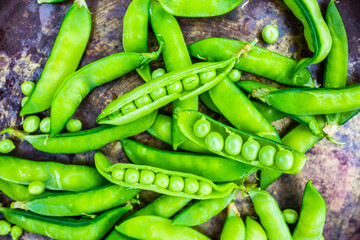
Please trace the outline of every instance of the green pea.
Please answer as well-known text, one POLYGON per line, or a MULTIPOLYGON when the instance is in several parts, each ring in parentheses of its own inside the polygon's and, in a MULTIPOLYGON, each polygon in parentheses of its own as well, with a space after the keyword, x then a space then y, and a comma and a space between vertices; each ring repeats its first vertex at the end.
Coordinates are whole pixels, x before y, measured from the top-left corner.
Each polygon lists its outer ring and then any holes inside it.
POLYGON ((28 117, 24 119, 23 127, 24 131, 29 132, 27 133, 32 133, 36 131, 39 127, 40 122, 40 118, 38 116, 34 115, 28 117))
POLYGON ((5 139, 0 141, 0 153, 6 154, 9 153, 16 148, 13 142, 11 142, 13 141, 9 139, 5 139))
POLYGON ((125 170, 121 168, 116 168, 112 170, 112 178, 116 179, 114 180, 122 181, 124 178, 125 174, 125 170))
POLYGON ((135 102, 131 102, 125 105, 126 106, 121 107, 121 112, 125 115, 136 110, 137 109, 134 103, 135 102))
POLYGON ((151 76, 153 80, 154 79, 155 79, 165 74, 166 73, 165 69, 161 68, 159 68, 153 71, 151 76))
POLYGON ((240 80, 241 76, 241 71, 237 69, 232 69, 228 75, 229 78, 234 82, 236 82, 240 80))
POLYGON ((212 70, 208 71, 199 73, 200 83, 200 84, 204 84, 209 82, 215 78, 216 76, 216 70, 212 70))
POLYGON ((243 145, 241 153, 244 158, 249 161, 255 160, 256 159, 260 148, 260 144, 256 141, 252 139, 248 139, 243 145))
POLYGON ((199 183, 196 179, 188 177, 189 178, 185 178, 185 182, 184 191, 187 193, 192 194, 196 193, 199 189, 199 183))
POLYGON ((169 179, 168 175, 162 174, 163 173, 158 173, 155 178, 155 182, 154 184, 159 187, 163 188, 167 188, 169 185, 169 179))
POLYGON ((212 190, 212 186, 211 188, 210 184, 200 181, 199 185, 199 189, 197 193, 200 195, 207 195, 211 194, 212 190))
POLYGON ((211 132, 206 136, 205 140, 205 144, 209 150, 216 151, 221 151, 224 147, 224 142, 223 138, 221 134, 217 132, 211 132))
POLYGON ((267 146, 262 147, 259 152, 259 160, 262 165, 270 167, 271 166, 274 164, 274 158, 276 153, 276 149, 272 146, 271 145, 267 145, 267 146))
POLYGON ((207 136, 211 129, 211 125, 209 121, 208 121, 204 118, 200 118, 202 119, 197 120, 194 125, 193 128, 195 136, 199 137, 200 138, 205 138, 203 137, 207 136))
POLYGON ((291 151, 287 149, 282 149, 276 154, 275 158, 276 166, 280 169, 285 171, 291 169, 291 168, 293 165, 294 159, 293 155, 291 151))
POLYGON ((179 81, 175 81, 177 82, 172 83, 168 86, 166 86, 166 89, 169 95, 175 93, 181 93, 183 89, 183 86, 181 82, 179 81))
POLYGON ((240 153, 243 142, 242 137, 237 134, 231 134, 226 138, 225 143, 225 151, 230 155, 237 155, 240 153))
POLYGON ((77 132, 81 130, 82 128, 82 122, 78 119, 70 119, 66 125, 66 127, 67 131, 72 132, 77 132))
POLYGON ((23 233, 23 229, 20 227, 16 225, 14 225, 11 229, 10 233, 12 238, 12 240, 17 240, 23 233))
POLYGON ((146 95, 142 96, 135 100, 134 102, 136 106, 136 107, 140 108, 144 106, 148 105, 152 103, 152 100, 149 95, 146 95))
POLYGON ((28 96, 29 95, 32 93, 35 87, 35 83, 33 82, 28 81, 21 84, 21 89, 24 95, 28 96))
POLYGON ((28 187, 28 192, 32 195, 38 195, 42 194, 45 190, 45 184, 43 182, 39 181, 34 181, 30 183, 28 187))
POLYGON ((277 27, 273 25, 269 24, 270 25, 267 25, 263 28, 262 33, 263 40, 267 43, 271 44, 276 42, 279 36, 279 32, 277 27))
POLYGON ((46 117, 42 119, 39 125, 39 128, 42 133, 49 133, 50 131, 50 117, 46 117))
POLYGON ((199 77, 196 73, 195 75, 190 76, 183 79, 182 78, 182 83, 184 87, 185 90, 189 91, 194 89, 198 86, 200 82, 199 77))
POLYGON ((139 181, 139 171, 135 169, 127 169, 125 172, 125 179, 124 177, 125 182, 130 183, 138 183, 139 181))
POLYGON ((182 177, 178 176, 171 176, 170 179, 169 188, 171 191, 180 192, 184 189, 184 181, 182 177))
POLYGON ((154 182, 155 178, 155 173, 153 171, 147 170, 142 170, 140 174, 140 183, 145 184, 152 184, 154 182))
POLYGON ((11 224, 8 222, 4 220, 0 220, 0 235, 6 235, 10 232, 11 228, 11 224))
POLYGON ((122 114, 120 109, 119 109, 115 111, 110 114, 109 117, 111 119, 120 117, 124 115, 123 112, 122 114))
POLYGON ((161 87, 157 89, 150 93, 150 97, 151 97, 153 101, 155 101, 167 95, 167 92, 165 88, 163 87, 161 87))
POLYGON ((22 97, 21 103, 22 108, 23 107, 29 98, 30 97, 25 97, 23 99, 22 97))
POLYGON ((291 209, 286 209, 284 210, 283 211, 284 217, 286 222, 289 224, 293 224, 297 222, 299 216, 297 212, 295 210, 291 209))

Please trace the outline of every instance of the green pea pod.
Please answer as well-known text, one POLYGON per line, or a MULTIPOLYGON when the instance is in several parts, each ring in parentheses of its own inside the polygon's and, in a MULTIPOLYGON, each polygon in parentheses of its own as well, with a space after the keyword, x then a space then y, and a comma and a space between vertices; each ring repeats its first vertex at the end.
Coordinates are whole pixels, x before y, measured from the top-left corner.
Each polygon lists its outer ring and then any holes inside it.
POLYGON ((257 101, 251 100, 251 102, 258 111, 270 122, 273 122, 282 119, 287 116, 286 114, 279 111, 271 107, 266 104, 257 101))
POLYGON ((215 184, 211 181, 202 177, 187 173, 171 171, 153 167, 142 165, 119 163, 112 165, 101 152, 97 152, 95 155, 95 163, 96 167, 100 173, 102 175, 111 182, 125 187, 149 190, 168 195, 175 196, 197 199, 203 199, 220 198, 226 196, 235 189, 242 188, 235 183, 219 184, 215 184), (187 179, 189 179, 197 185, 196 191, 188 191, 187 179), (143 173, 145 177, 141 177, 143 173))
MULTIPOLYGON (((78 66, 86 47, 91 31, 91 16, 88 8, 84 0, 75 0, 73 4, 68 11, 65 16, 54 44, 53 48, 44 68, 40 78, 37 83, 34 90, 29 97, 22 109, 19 115, 23 116, 27 114, 31 114, 43 111, 49 108, 55 93, 67 76, 75 72, 78 66)), ((53 1, 55 0, 49 1, 39 0, 38 3, 51 2, 59 2, 59 0, 53 1)))
POLYGON ((266 240, 268 239, 266 234, 262 226, 255 220, 248 216, 247 216, 245 221, 246 227, 246 240, 266 240))
POLYGON ((284 2, 298 19, 301 21, 304 26, 304 33, 307 43, 309 50, 315 54, 312 58, 305 58, 300 61, 297 65, 294 71, 295 76, 299 71, 304 69, 307 65, 319 63, 324 60, 327 56, 330 50, 332 45, 332 41, 330 33, 328 27, 323 18, 320 9, 319 5, 317 0, 284 0, 284 2))
MULTIPOLYGON (((260 47, 254 46, 253 51, 250 52, 246 58, 240 58, 235 65, 235 68, 248 72, 256 74, 287 85, 310 87, 316 87, 309 71, 303 68, 298 71, 297 75, 293 76, 294 70, 297 64, 295 60, 260 47)), ((245 43, 237 40, 221 38, 209 38, 207 39, 203 39, 188 46, 189 51, 191 56, 195 57, 202 60, 215 61, 219 61, 227 59, 233 55, 233 53, 244 47, 245 43)))
MULTIPOLYGON (((269 169, 281 171, 290 174, 295 174, 301 170, 305 163, 307 158, 305 155, 297 151, 282 144, 236 129, 223 124, 212 119, 204 114, 193 111, 186 111, 179 114, 179 125, 182 132, 190 139, 200 145, 205 147, 209 150, 218 155, 238 161, 263 169, 269 169), (225 148, 217 149, 215 150, 210 148, 205 142, 209 137, 202 138, 195 135, 194 132, 193 127, 196 122, 204 118, 210 124, 210 128, 212 132, 219 134, 221 138, 226 140, 229 136, 238 135, 244 142, 255 141, 257 146, 256 151, 254 156, 248 156, 248 152, 243 151, 245 147, 240 145, 239 154, 233 154, 225 148), (285 170, 280 170, 280 165, 273 163, 270 167, 260 163, 258 153, 264 146, 270 146, 274 148, 274 156, 285 150, 292 156, 291 166, 285 170)), ((270 158, 265 160, 271 160, 270 158)))
POLYGON ((325 223, 326 217, 326 203, 321 195, 313 185, 311 179, 306 185, 303 196, 303 200, 299 218, 298 222, 293 233, 293 239, 295 240, 316 239, 320 239, 322 235, 325 223))
POLYGON ((231 0, 227 1, 207 0, 159 0, 163 8, 169 13, 175 16, 188 17, 209 17, 222 15, 227 13, 231 11, 237 7, 244 0, 231 0))
POLYGON ((267 236, 269 240, 292 240, 292 236, 285 220, 284 216, 279 207, 276 201, 270 194, 265 191, 261 190, 251 189, 249 192, 250 197, 254 206, 256 212, 260 219, 260 221, 266 232, 267 236))
POLYGON ((89 64, 67 77, 57 91, 52 102, 51 107, 50 136, 54 136, 59 133, 60 133, 74 113, 76 109, 89 92, 95 88, 122 76, 151 61, 157 59, 161 52, 162 44, 157 52, 147 53, 117 53, 89 64))
POLYGON ((116 185, 107 185, 102 187, 85 191, 72 193, 60 193, 49 196, 40 197, 26 202, 14 202, 11 204, 11 208, 16 208, 23 209, 27 211, 29 210, 34 213, 45 216, 63 217, 68 216, 77 216, 105 211, 124 204, 136 195, 140 191, 137 189, 131 189, 116 185), (87 200, 91 199, 91 201, 87 200))
POLYGON ((101 214, 94 219, 85 219, 77 220, 69 218, 55 218, 39 216, 39 215, 14 209, 2 208, 0 210, 4 215, 5 219, 9 222, 18 226, 29 232, 40 234, 53 239, 65 240, 78 239, 85 239, 94 240, 101 239, 114 224, 128 211, 132 209, 132 205, 129 205, 124 207, 116 208, 101 214))
POLYGON ((255 167, 238 162, 229 159, 216 156, 202 155, 198 155, 190 153, 165 151, 150 147, 129 139, 126 139, 121 141, 123 149, 130 160, 136 164, 143 165, 147 165, 174 171, 177 171, 189 173, 201 176, 215 182, 241 181, 247 178, 251 174, 257 170, 255 167))
POLYGON ((55 153, 74 153, 85 152, 98 149, 111 142, 136 135, 148 129, 156 119, 156 111, 149 115, 127 124, 119 126, 114 126, 106 125, 97 127, 93 129, 70 133, 60 134, 54 137, 50 137, 46 134, 38 135, 29 135, 21 131, 10 128, 4 130, 0 133, 8 133, 28 142, 36 149, 44 152, 55 153))
POLYGON ((228 215, 225 222, 221 235, 220 240, 245 240, 246 234, 245 226, 243 221, 240 216, 240 214, 237 209, 234 203, 230 203, 228 207, 228 215))
POLYGON ((209 92, 205 92, 199 95, 200 100, 205 104, 206 108, 207 107, 211 110, 219 114, 221 114, 220 110, 217 107, 213 102, 210 97, 209 92))
MULTIPOLYGON (((148 52, 148 24, 149 20, 150 0, 134 0, 130 2, 130 3, 126 11, 123 22, 123 46, 125 52, 136 52, 140 53, 144 52, 148 52)), ((151 72, 149 64, 146 64, 141 67, 136 69, 139 75, 147 82, 151 80, 151 72)))
POLYGON ((47 3, 57 3, 67 1, 65 0, 37 0, 38 4, 47 3))

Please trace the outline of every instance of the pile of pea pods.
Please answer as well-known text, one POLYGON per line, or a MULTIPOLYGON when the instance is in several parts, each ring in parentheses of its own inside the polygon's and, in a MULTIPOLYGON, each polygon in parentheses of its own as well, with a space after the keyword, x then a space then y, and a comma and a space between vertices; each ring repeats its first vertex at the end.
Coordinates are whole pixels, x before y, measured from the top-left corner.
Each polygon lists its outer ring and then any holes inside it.
MULTIPOLYGON (((8 155, 17 146, 9 139, 0 140, 0 190, 14 201, 7 207, 1 205, 0 235, 11 235, 12 239, 21 239, 23 230, 56 239, 164 239, 198 240, 210 238, 193 227, 203 224, 227 208, 228 214, 220 236, 220 240, 282 240, 325 239, 322 235, 326 218, 326 203, 310 179, 305 185, 300 214, 292 209, 280 209, 275 199, 265 189, 283 174, 298 174, 307 162, 305 153, 324 137, 335 143, 333 136, 340 127, 360 111, 360 85, 346 86, 348 65, 348 46, 345 28, 334 1, 330 0, 324 20, 317 0, 283 0, 304 26, 304 33, 309 49, 314 56, 298 61, 257 46, 257 38, 248 43, 224 38, 212 38, 204 39, 187 46, 175 16, 186 17, 211 17, 225 14, 237 7, 243 0, 216 1, 210 0, 202 7, 203 0, 132 0, 123 19, 123 46, 125 51, 108 56, 77 69, 86 47, 91 31, 91 14, 84 0, 75 0, 66 13, 50 55, 37 83, 25 82, 20 86, 24 95, 20 115, 25 117, 22 130, 7 128, 0 133, 16 137, 31 144, 33 148, 48 153, 81 153, 96 150, 94 157, 95 167, 22 159, 8 155), (93 89, 136 70, 145 83, 109 103, 97 118, 98 127, 82 131, 82 121, 71 118, 81 102, 93 89), (111 142, 119 140, 130 163, 112 163, 99 149, 111 142), (145 131, 173 147, 174 151, 167 151, 148 146, 129 138, 145 131), (235 195, 250 198, 257 216, 242 217, 234 203, 235 195), (299 124, 281 138, 271 123, 285 117, 293 118, 299 124), (281 90, 261 82, 241 80, 241 71, 252 73, 288 86, 281 90), (157 199, 137 211, 133 211, 133 205, 140 201, 138 195, 141 190, 148 190, 161 194, 157 199), (323 84, 320 89, 306 67, 326 60, 323 84), (199 99, 208 108, 226 119, 231 126, 224 124, 199 111, 199 99), (148 52, 148 38, 149 22, 158 42, 158 50, 148 52), (162 55, 166 70, 159 68, 151 72, 149 64, 157 58, 162 55), (172 116, 161 114, 157 111, 172 102, 172 116), (50 116, 41 120, 36 114, 50 108, 50 116), (258 180, 257 184, 246 181, 253 173, 258 180), (202 61, 192 64, 191 56, 202 61)), ((275 25, 266 25, 261 34, 264 41, 270 44, 275 43, 280 35, 275 25)), ((61 2, 65 0, 38 0, 38 4, 61 2)))

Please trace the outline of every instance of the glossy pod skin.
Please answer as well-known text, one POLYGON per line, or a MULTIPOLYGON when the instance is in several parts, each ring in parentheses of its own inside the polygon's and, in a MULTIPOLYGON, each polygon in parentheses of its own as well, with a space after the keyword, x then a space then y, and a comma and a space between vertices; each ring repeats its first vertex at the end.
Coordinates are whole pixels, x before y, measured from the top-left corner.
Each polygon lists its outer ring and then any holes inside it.
POLYGON ((189 173, 204 177, 214 182, 218 182, 241 181, 247 178, 249 175, 257 170, 255 167, 225 158, 216 156, 179 152, 165 151, 153 148, 142 144, 133 140, 127 139, 121 141, 123 149, 130 160, 136 164, 143 165, 147 165, 174 171, 177 171, 189 173))
MULTIPOLYGON (((296 76, 293 77, 294 69, 298 63, 295 60, 257 46, 254 46, 253 51, 250 52, 246 58, 239 59, 235 65, 235 68, 269 78, 270 79, 287 85, 309 87, 316 87, 312 79, 310 72, 306 69, 299 70, 296 76)), ((237 51, 245 45, 245 43, 237 40, 222 38, 210 38, 206 39, 203 39, 188 46, 189 51, 191 56, 204 60, 213 61, 219 61, 227 59, 233 55, 233 53, 237 51)))
POLYGON ((105 178, 111 182, 125 187, 149 190, 168 195, 198 199, 203 199, 220 198, 226 196, 235 189, 242 188, 235 183, 219 184, 215 184, 211 181, 205 178, 191 174, 166 170, 158 168, 143 165, 139 165, 119 163, 112 165, 101 152, 97 152, 95 155, 95 164, 97 169, 105 178), (192 184, 187 184, 187 180, 190 179, 192 183, 197 183, 197 188, 191 190, 192 184))
POLYGON ((147 239, 166 240, 170 239, 177 240, 211 240, 204 235, 191 228, 187 227, 173 225, 171 220, 166 218, 155 216, 140 216, 129 219, 123 222, 118 226, 116 226, 116 230, 117 230, 123 234, 136 239, 147 239))
POLYGON ((85 219, 77 220, 69 218, 55 218, 45 217, 35 214, 14 209, 2 208, 0 210, 4 215, 5 219, 13 224, 15 224, 27 231, 43 235, 53 239, 65 240, 80 239, 85 239, 94 240, 101 239, 118 220, 128 211, 132 209, 132 205, 129 205, 124 207, 116 208, 101 214, 94 219, 85 219))
POLYGON ((223 227, 221 235, 220 240, 245 240, 246 232, 244 223, 240 216, 240 214, 237 209, 235 205, 235 203, 231 203, 228 207, 228 215, 225 221, 225 223, 223 227))
POLYGON ((293 233, 293 240, 317 239, 321 239, 322 233, 324 228, 326 217, 326 203, 321 195, 313 185, 311 180, 307 182, 304 192, 302 205, 298 222, 293 233))
POLYGON ((307 158, 305 155, 293 149, 279 143, 230 127, 214 120, 204 114, 193 111, 186 111, 179 114, 179 125, 181 130, 188 138, 202 146, 206 146, 207 149, 218 155, 238 161, 263 169, 271 169, 280 171, 279 164, 273 164, 266 166, 260 163, 258 153, 264 146, 270 146, 274 148, 276 157, 278 152, 287 152, 292 158, 292 165, 288 166, 287 170, 281 170, 284 172, 290 174, 295 174, 301 170, 305 163, 307 158), (244 144, 240 145, 237 153, 233 154, 226 150, 226 148, 216 149, 210 149, 205 140, 208 139, 212 132, 213 133, 223 139, 222 141, 226 140, 231 135, 236 135, 240 137, 244 144), (204 119, 210 123, 211 127, 211 132, 208 136, 204 138, 200 138, 194 134, 193 127, 196 122, 202 119, 204 119), (251 151, 251 156, 246 153, 247 150, 251 151), (250 148, 244 147, 249 146, 250 148))
POLYGON ((27 185, 35 181, 39 181, 45 184, 46 189, 61 191, 80 191, 87 190, 104 185, 107 181, 97 172, 95 168, 87 166, 77 165, 63 164, 55 162, 35 161, 27 160, 10 156, 0 156, 0 178, 7 181, 24 185, 27 185))
POLYGON ((157 114, 156 111, 148 115, 133 122, 119 126, 104 125, 89 130, 85 130, 73 133, 65 133, 49 138, 47 134, 37 135, 29 135, 21 131, 10 128, 4 130, 0 133, 8 133, 28 142, 36 149, 44 152, 53 153, 76 153, 85 152, 98 149, 111 142, 136 135, 148 129, 154 122, 157 114))
POLYGON ((263 228, 257 221, 248 216, 247 216, 245 221, 246 229, 246 240, 267 240, 267 236, 264 229, 263 228))
POLYGON ((14 202, 11 204, 11 208, 17 208, 32 212, 40 215, 57 217, 74 216, 78 216, 105 211, 124 204, 136 195, 140 191, 137 189, 132 189, 116 185, 107 185, 102 187, 81 192, 59 193, 48 196, 39 197, 30 201, 20 202, 14 202))
MULTIPOLYGON (((91 16, 85 0, 76 0, 66 14, 62 23, 57 37, 49 57, 43 70, 41 76, 36 85, 34 90, 29 97, 22 109, 19 115, 23 116, 27 114, 31 114, 43 111, 49 108, 55 93, 67 76, 75 72, 78 66, 86 47, 91 31, 91 16)), ((39 0, 38 3, 48 2, 39 0)))

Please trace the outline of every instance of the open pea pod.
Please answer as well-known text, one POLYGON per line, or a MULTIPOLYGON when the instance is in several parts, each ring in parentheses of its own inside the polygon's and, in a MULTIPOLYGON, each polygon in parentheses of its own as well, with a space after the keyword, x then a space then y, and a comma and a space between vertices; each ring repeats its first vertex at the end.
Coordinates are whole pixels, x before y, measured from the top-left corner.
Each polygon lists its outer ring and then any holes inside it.
POLYGON ((112 165, 100 151, 95 154, 95 164, 100 174, 112 183, 131 188, 136 188, 153 191, 167 195, 191 198, 196 199, 208 199, 225 197, 235 189, 239 189, 242 187, 234 183, 216 184, 208 179, 192 174, 167 170, 144 165, 139 165, 123 163, 119 163, 112 165))
POLYGON ((276 170, 291 174, 296 174, 302 169, 307 159, 305 155, 294 149, 281 144, 231 127, 223 124, 212 119, 206 115, 199 112, 191 111, 185 111, 179 114, 179 120, 178 122, 181 132, 191 140, 204 147, 216 154, 225 157, 264 169, 264 168, 276 170), (208 132, 199 137, 195 132, 197 127, 202 121, 207 126, 208 132))

